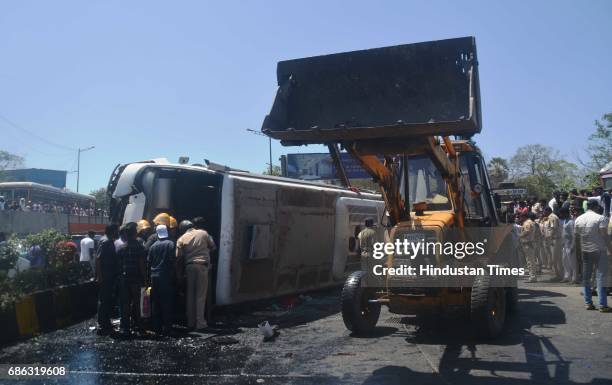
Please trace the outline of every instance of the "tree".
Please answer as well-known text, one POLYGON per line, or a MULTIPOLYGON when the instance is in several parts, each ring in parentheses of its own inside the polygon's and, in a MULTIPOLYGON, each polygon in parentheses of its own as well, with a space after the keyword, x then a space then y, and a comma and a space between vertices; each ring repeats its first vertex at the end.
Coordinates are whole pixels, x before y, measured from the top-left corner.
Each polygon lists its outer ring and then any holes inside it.
POLYGON ((7 152, 9 151, 0 150, 0 171, 8 169, 23 167, 24 163, 24 158, 18 155, 7 152))
POLYGON ((270 169, 268 167, 264 172, 263 170, 263 175, 282 176, 282 173, 281 168, 282 167, 274 165, 276 166, 273 166, 271 171, 270 173, 270 169))
POLYGON ((612 113, 608 113, 602 116, 601 121, 595 119, 595 132, 589 136, 588 140, 587 151, 590 157, 590 161, 587 166, 592 172, 597 172, 607 164, 612 161, 612 113))
POLYGON ((110 203, 110 197, 107 192, 106 188, 102 187, 101 188, 94 190, 90 192, 90 195, 94 196, 96 200, 96 208, 107 212, 109 211, 110 203))
POLYGON ((489 161, 487 166, 490 179, 493 187, 497 187, 500 183, 508 179, 510 169, 507 160, 503 158, 499 157, 494 157, 489 161))
POLYGON ((576 164, 567 161, 562 158, 558 151, 552 148, 538 144, 534 144, 518 148, 515 154, 510 160, 510 167, 513 181, 518 184, 527 188, 529 193, 540 197, 546 197, 551 196, 554 190, 567 190, 576 187, 579 181, 578 168, 576 164))
POLYGON ((518 178, 532 176, 536 176, 540 178, 545 178, 550 177, 555 164, 560 158, 559 152, 555 149, 538 144, 537 144, 523 146, 518 148, 515 154, 510 160, 510 165, 513 176, 518 178))

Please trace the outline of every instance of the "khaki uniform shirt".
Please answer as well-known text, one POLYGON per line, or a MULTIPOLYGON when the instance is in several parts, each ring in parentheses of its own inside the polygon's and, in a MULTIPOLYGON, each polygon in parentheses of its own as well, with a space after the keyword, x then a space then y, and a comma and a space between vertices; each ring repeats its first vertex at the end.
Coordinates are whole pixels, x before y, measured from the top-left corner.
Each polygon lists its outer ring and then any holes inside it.
POLYGON ((525 246, 533 248, 535 246, 534 242, 536 238, 536 234, 537 228, 535 223, 530 219, 526 219, 523 223, 521 227, 521 231, 519 237, 521 244, 525 246))
POLYGON ((548 239, 552 240, 556 240, 561 238, 562 234, 562 229, 560 221, 557 215, 551 213, 548 217, 546 224, 546 235, 548 239))
POLYGON ((176 254, 178 258, 183 257, 185 264, 195 263, 202 264, 208 264, 210 261, 210 250, 216 248, 215 244, 211 236, 204 230, 191 228, 179 238, 176 244, 176 254))

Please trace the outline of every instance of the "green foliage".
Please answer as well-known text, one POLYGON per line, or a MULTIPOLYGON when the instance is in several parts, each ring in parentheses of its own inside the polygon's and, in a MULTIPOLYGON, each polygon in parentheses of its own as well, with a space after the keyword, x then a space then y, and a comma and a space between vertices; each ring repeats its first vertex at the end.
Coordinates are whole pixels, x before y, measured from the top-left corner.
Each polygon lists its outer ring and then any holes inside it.
POLYGON ((580 189, 584 189, 591 190, 596 187, 600 186, 601 184, 598 171, 592 171, 584 174, 581 178, 581 185, 580 189))
POLYGON ((19 254, 17 246, 13 239, 9 239, 9 240, 0 244, 0 271, 7 271, 14 267, 17 261, 19 254))
POLYGON ((516 184, 527 188, 529 194, 544 198, 552 196, 553 190, 567 190, 576 187, 580 184, 580 179, 577 172, 578 168, 576 164, 567 161, 562 158, 558 151, 552 148, 538 144, 524 146, 518 148, 515 154, 510 160, 510 168, 512 172, 512 179, 516 184))
POLYGON ((503 158, 499 157, 494 157, 489 161, 487 165, 489 177, 493 186, 493 187, 497 187, 500 183, 508 179, 510 168, 507 160, 503 158))
POLYGON ((0 150, 0 171, 2 170, 11 169, 15 168, 22 167, 24 163, 24 158, 18 155, 7 152, 9 151, 0 150))
POLYGON ((25 246, 28 248, 35 244, 40 246, 44 255, 47 259, 49 265, 58 266, 63 266, 71 262, 74 257, 64 244, 63 246, 60 242, 66 241, 70 240, 68 236, 59 232, 54 229, 49 229, 40 233, 28 235, 24 241, 25 246))
POLYGON ((88 272, 74 259, 74 249, 68 246, 66 242, 69 238, 65 235, 55 230, 47 230, 40 233, 28 235, 25 239, 12 238, 0 246, 0 310, 6 308, 27 294, 63 285, 75 284, 87 277, 88 272), (27 248, 36 244, 40 246, 48 262, 47 266, 40 268, 31 268, 21 272, 17 272, 14 277, 10 278, 7 272, 15 266, 18 257, 20 244, 27 248))
POLYGON ((280 166, 273 166, 271 172, 269 168, 263 171, 263 175, 282 176, 282 171, 280 166))
POLYGON ((601 120, 595 120, 595 132, 589 136, 588 141, 587 152, 590 157, 590 161, 588 165, 591 171, 598 171, 608 163, 612 161, 612 113, 606 113, 601 120))
POLYGON ((110 203, 110 197, 105 187, 101 187, 100 189, 94 190, 90 192, 90 195, 94 196, 96 200, 96 208, 107 211, 108 212, 109 211, 110 203))

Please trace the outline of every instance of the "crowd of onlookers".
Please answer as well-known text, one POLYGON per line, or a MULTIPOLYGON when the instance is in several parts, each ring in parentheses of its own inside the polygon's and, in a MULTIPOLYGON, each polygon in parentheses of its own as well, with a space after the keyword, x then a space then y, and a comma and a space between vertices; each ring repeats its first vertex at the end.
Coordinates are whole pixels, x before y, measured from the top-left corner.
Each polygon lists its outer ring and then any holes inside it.
POLYGON ((199 330, 208 328, 205 316, 210 258, 210 254, 216 247, 212 237, 204 230, 205 220, 199 217, 177 223, 176 219, 166 213, 161 213, 154 218, 152 226, 146 219, 125 224, 120 227, 112 223, 106 227, 105 234, 99 242, 95 242, 91 233, 81 241, 81 264, 91 267, 99 284, 98 334, 106 334, 114 332, 110 319, 113 309, 120 308, 120 335, 127 336, 133 332, 144 333, 149 329, 161 334, 173 334, 173 326, 176 308, 185 307, 186 324, 189 329, 199 330), (150 316, 146 315, 146 298, 150 298, 150 316), (150 320, 148 329, 145 320, 150 320))
POLYGON ((9 210, 27 212, 36 212, 54 214, 66 214, 78 216, 105 216, 108 214, 103 210, 94 208, 93 204, 88 207, 83 207, 76 203, 44 202, 33 201, 27 200, 23 197, 18 200, 7 201, 3 196, 0 196, 0 211, 9 210))
POLYGON ((612 311, 607 305, 607 295, 610 276, 608 262, 609 255, 612 255, 612 245, 609 238, 612 233, 611 210, 612 190, 607 192, 600 188, 596 188, 591 191, 581 191, 555 192, 551 200, 534 198, 525 200, 516 199, 507 207, 515 222, 515 234, 521 245, 520 249, 529 270, 529 281, 533 282, 537 280, 543 269, 549 269, 553 276, 552 282, 583 283, 585 305, 588 310, 596 309, 592 301, 592 294, 599 296, 599 310, 603 312, 612 311))

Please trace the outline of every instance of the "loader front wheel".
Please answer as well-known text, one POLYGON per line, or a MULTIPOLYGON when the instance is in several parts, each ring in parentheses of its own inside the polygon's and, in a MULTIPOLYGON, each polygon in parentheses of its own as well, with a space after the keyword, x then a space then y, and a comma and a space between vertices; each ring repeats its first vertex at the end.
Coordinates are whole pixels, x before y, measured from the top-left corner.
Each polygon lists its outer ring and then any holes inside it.
POLYGON ((342 290, 341 301, 343 321, 348 330, 357 335, 370 333, 374 329, 380 315, 381 305, 377 303, 370 303, 369 300, 374 299, 375 290, 372 288, 363 287, 363 278, 364 274, 361 270, 351 274, 346 281, 342 290))
POLYGON ((497 337, 501 333, 505 326, 507 305, 506 304, 507 299, 505 289, 491 284, 492 277, 488 276, 478 276, 474 281, 471 292, 470 315, 471 323, 476 336, 489 339, 497 337))

